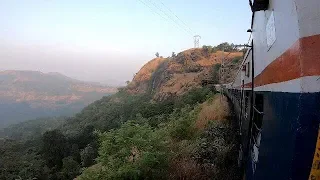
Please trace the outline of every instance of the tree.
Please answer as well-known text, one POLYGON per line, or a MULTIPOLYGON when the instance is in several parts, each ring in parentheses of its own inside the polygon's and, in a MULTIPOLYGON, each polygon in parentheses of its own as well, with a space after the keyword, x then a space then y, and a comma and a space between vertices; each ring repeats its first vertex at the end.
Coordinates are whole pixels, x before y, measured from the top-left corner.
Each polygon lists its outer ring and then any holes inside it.
POLYGON ((70 156, 63 159, 63 165, 62 172, 66 180, 67 179, 72 179, 78 175, 79 175, 80 171, 80 166, 77 161, 76 161, 70 156))
POLYGON ((81 160, 79 146, 77 144, 73 144, 71 147, 70 153, 70 157, 71 155, 75 161, 80 162, 81 160))
POLYGON ((57 130, 52 130, 54 131, 48 131, 43 135, 42 140, 42 150, 41 150, 43 158, 45 159, 47 166, 51 168, 56 166, 59 170, 62 166, 62 159, 68 154, 67 145, 67 141, 65 137, 61 132, 57 130))
POLYGON ((155 54, 158 59, 159 57, 160 56, 158 52, 155 54))
POLYGON ((137 124, 132 121, 130 121, 122 125, 121 129, 113 130, 100 134, 101 146, 99 150, 99 155, 98 161, 104 165, 108 171, 106 174, 105 179, 167 179, 163 173, 168 167, 168 153, 166 135, 164 131, 156 131, 146 124, 137 124))
POLYGON ((124 82, 128 85, 129 83, 130 85, 130 81, 129 81, 124 82))
POLYGON ((172 52, 172 57, 175 57, 176 56, 175 52, 172 52))
POLYGON ((216 50, 228 52, 234 52, 238 51, 238 50, 234 44, 233 43, 229 44, 228 42, 223 42, 225 43, 222 43, 215 47, 216 50))
POLYGON ((203 45, 203 47, 202 47, 207 54, 214 52, 213 51, 212 52, 213 48, 214 47, 210 46, 203 45))
POLYGON ((219 73, 221 66, 221 64, 215 64, 213 67, 211 73, 212 71, 212 75, 211 76, 214 84, 220 83, 219 82, 219 73))
POLYGON ((96 158, 96 153, 93 147, 89 144, 88 144, 86 148, 84 148, 81 152, 81 160, 82 166, 87 167, 91 166, 94 162, 95 156, 96 158))

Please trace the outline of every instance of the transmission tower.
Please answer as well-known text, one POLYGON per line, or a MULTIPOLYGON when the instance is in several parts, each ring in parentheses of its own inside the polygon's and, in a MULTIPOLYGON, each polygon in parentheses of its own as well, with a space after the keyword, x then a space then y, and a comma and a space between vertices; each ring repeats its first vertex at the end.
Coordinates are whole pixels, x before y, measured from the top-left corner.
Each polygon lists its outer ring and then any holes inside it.
POLYGON ((194 38, 194 48, 199 48, 200 46, 200 42, 201 36, 199 35, 195 35, 194 38))

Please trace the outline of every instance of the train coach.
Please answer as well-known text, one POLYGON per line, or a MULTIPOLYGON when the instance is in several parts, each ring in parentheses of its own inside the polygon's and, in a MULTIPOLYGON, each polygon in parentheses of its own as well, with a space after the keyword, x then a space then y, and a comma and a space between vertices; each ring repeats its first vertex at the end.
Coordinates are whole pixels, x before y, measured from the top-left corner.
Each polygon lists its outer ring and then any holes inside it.
POLYGON ((241 142, 239 153, 239 164, 243 169, 243 178, 250 180, 320 180, 320 138, 319 134, 320 112, 320 0, 249 0, 252 11, 252 20, 250 32, 252 36, 249 45, 249 49, 233 82, 222 87, 234 105, 239 123, 239 135, 241 142))

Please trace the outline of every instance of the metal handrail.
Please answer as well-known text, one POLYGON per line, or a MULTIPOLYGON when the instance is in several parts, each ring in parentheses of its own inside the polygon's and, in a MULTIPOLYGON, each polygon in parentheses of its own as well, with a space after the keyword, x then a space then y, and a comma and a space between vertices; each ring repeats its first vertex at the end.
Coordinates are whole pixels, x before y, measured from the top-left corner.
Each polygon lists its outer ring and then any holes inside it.
POLYGON ((256 124, 257 123, 253 123, 256 129, 260 132, 263 130, 259 128, 258 128, 256 124))
MULTIPOLYGON (((257 138, 256 140, 257 136, 255 135, 251 135, 251 139, 253 140, 254 145, 257 145, 255 146, 259 148, 260 146, 257 142, 257 138)), ((259 132, 261 133, 261 129, 259 132)), ((255 127, 258 129, 260 128, 255 127)))
POLYGON ((252 145, 256 145, 257 149, 258 148, 261 146, 257 144, 256 139, 257 138, 252 137, 254 144, 252 145))
POLYGON ((253 108, 258 114, 264 115, 264 112, 259 111, 254 105, 253 108))

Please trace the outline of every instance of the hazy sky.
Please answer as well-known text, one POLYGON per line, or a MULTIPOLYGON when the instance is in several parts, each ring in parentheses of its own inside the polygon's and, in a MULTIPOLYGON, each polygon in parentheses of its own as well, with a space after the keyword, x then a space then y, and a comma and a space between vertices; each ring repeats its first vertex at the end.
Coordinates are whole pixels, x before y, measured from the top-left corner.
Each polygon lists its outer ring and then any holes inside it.
MULTIPOLYGON (((9 0, 0 0, 0 70, 14 69, 35 70, 46 72, 59 72, 71 77, 83 80, 101 82, 116 85, 132 79, 134 73, 138 71, 142 65, 154 57, 156 52, 168 57, 173 51, 178 52, 193 47, 193 37, 180 28, 167 18, 166 14, 170 15, 170 11, 165 8, 162 3, 168 7, 196 33, 202 36, 201 45, 216 45, 222 42, 245 43, 249 39, 246 31, 250 26, 251 14, 247 0, 224 1, 218 0, 92 0, 9 0), (144 2, 155 11, 153 11, 140 1, 144 2), (162 10, 157 10, 156 6, 162 10), (161 18, 157 13, 163 16, 161 18)), ((176 17, 175 21, 180 22, 176 17)))

